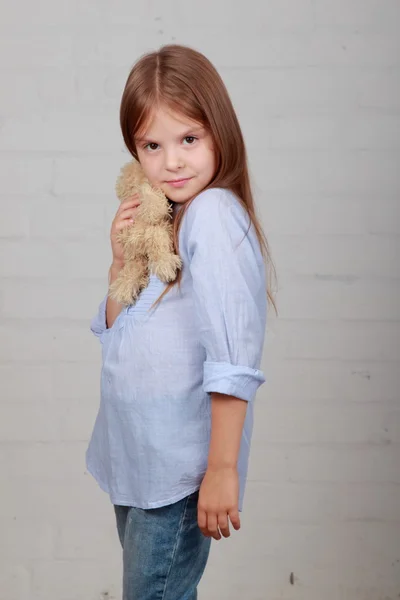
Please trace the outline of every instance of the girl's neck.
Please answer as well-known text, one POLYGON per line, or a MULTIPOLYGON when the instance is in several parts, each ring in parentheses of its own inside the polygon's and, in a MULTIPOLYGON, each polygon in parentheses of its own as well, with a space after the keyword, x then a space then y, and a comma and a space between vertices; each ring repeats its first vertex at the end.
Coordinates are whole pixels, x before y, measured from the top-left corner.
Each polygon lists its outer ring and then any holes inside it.
POLYGON ((178 203, 172 202, 173 214, 174 216, 183 208, 184 204, 182 203, 178 203))

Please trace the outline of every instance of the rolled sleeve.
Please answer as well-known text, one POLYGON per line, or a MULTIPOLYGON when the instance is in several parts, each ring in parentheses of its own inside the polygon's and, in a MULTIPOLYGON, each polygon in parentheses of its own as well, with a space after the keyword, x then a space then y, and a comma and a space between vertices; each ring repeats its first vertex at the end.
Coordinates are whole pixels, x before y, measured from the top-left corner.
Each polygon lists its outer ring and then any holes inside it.
POLYGON ((188 256, 193 285, 193 304, 199 339, 205 350, 203 389, 209 393, 216 392, 233 396, 250 402, 254 399, 258 388, 265 380, 264 374, 259 370, 263 350, 266 322, 267 296, 264 265, 259 243, 253 226, 249 227, 249 217, 238 199, 229 190, 211 189, 199 195, 188 208, 188 256))
POLYGON ((221 363, 205 362, 204 367, 204 378, 203 387, 205 392, 216 392, 240 398, 247 401, 253 400, 260 385, 265 382, 265 378, 263 374, 260 370, 228 363, 221 363))
POLYGON ((91 321, 90 328, 93 334, 100 338, 104 332, 107 328, 106 317, 106 307, 108 294, 103 299, 99 306, 98 311, 91 321))

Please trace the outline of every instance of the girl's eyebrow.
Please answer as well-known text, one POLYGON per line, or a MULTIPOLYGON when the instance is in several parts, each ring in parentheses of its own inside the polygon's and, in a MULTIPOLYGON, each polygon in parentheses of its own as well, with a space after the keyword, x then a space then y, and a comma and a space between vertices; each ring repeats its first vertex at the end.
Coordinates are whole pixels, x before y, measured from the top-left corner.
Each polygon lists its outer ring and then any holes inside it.
MULTIPOLYGON (((183 138, 189 136, 189 134, 198 134, 204 131, 204 127, 202 126, 198 126, 187 130, 181 134, 180 133, 179 138, 183 138)), ((141 143, 145 142, 150 143, 150 142, 155 143, 153 139, 149 137, 143 136, 145 137, 139 137, 135 138, 136 143, 141 143)))
POLYGON ((135 137, 135 142, 138 143, 149 142, 150 140, 150 138, 142 137, 135 137))
POLYGON ((200 125, 201 126, 196 126, 189 129, 179 137, 185 137, 189 136, 189 134, 193 133, 193 134, 202 132, 204 129, 204 127, 200 125))

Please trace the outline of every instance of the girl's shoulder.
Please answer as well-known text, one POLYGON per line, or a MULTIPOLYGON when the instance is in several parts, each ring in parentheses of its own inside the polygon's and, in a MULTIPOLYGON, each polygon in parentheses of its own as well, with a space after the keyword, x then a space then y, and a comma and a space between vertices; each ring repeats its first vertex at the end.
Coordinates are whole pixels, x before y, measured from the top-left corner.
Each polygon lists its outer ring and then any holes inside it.
POLYGON ((235 194, 231 191, 223 188, 209 188, 199 194, 190 202, 183 219, 180 237, 180 247, 186 255, 190 257, 196 247, 211 247, 216 251, 226 252, 227 248, 239 246, 245 238, 251 246, 255 244, 255 234, 253 230, 250 217, 247 211, 235 194))
POLYGON ((191 229, 195 225, 199 227, 206 226, 209 231, 214 227, 217 227, 223 224, 227 225, 232 221, 239 223, 243 222, 248 224, 249 218, 246 210, 236 195, 230 190, 223 188, 209 188, 196 196, 190 203, 185 215, 188 228, 191 229))
POLYGON ((207 210, 214 210, 224 207, 228 207, 236 204, 241 205, 239 200, 231 190, 223 188, 216 187, 214 188, 209 188, 199 193, 191 202, 187 211, 195 212, 203 212, 207 210))

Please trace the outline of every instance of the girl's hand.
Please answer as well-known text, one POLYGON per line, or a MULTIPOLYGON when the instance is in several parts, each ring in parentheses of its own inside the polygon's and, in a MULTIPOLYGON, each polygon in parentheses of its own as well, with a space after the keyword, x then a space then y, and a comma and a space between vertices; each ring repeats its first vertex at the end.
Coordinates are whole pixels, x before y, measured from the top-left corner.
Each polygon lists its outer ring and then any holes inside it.
POLYGON ((212 468, 208 467, 200 488, 198 504, 198 524, 204 536, 220 540, 221 536, 218 527, 225 538, 230 536, 228 516, 235 530, 240 529, 240 520, 238 508, 239 486, 239 480, 237 468, 231 467, 212 468))
POLYGON ((112 249, 113 263, 117 265, 123 266, 124 262, 123 249, 121 244, 117 240, 117 234, 123 229, 132 224, 138 208, 140 204, 139 194, 135 194, 135 195, 124 201, 120 205, 112 222, 110 236, 112 249))

